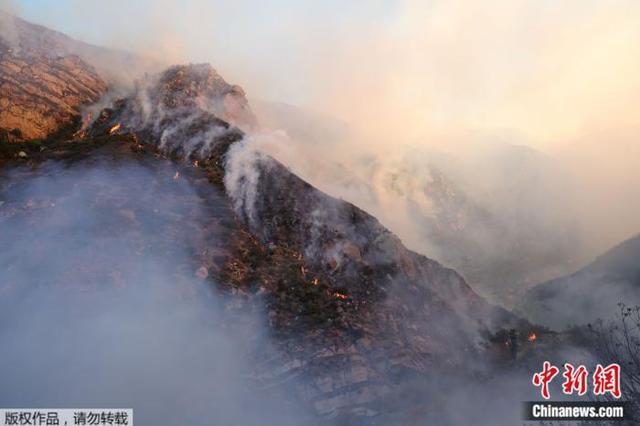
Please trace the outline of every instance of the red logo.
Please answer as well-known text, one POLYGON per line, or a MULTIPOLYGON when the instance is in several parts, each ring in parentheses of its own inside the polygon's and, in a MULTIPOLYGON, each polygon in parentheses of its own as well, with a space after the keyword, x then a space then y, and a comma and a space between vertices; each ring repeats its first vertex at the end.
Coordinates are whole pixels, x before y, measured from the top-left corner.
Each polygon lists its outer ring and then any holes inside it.
POLYGON ((541 393, 544 399, 550 399, 550 395, 548 385, 559 372, 559 370, 557 367, 553 366, 546 360, 543 364, 543 371, 539 373, 535 373, 532 379, 532 383, 536 386, 541 386, 541 393))
MULTIPOLYGON (((620 377, 620 366, 614 363, 606 367, 598 364, 593 375, 593 393, 596 395, 603 395, 609 393, 616 398, 621 398, 620 377)), ((578 395, 583 395, 587 392, 588 382, 588 371, 584 365, 580 365, 576 367, 569 363, 565 363, 563 376, 565 380, 562 385, 563 394, 573 394, 575 390, 578 395)), ((534 386, 541 387, 541 394, 544 399, 550 399, 549 385, 558 374, 560 369, 548 362, 544 361, 542 371, 534 374, 532 378, 532 382, 534 386)))
POLYGON ((587 379, 588 373, 585 366, 581 365, 576 369, 571 363, 565 363, 565 371, 562 376, 566 378, 562 386, 564 394, 573 394, 574 390, 578 392, 578 395, 584 395, 587 390, 587 379))
POLYGON ((620 381, 620 366, 615 363, 605 367, 599 364, 597 366, 593 376, 594 394, 597 395, 604 395, 605 393, 609 393, 616 398, 621 398, 620 381))

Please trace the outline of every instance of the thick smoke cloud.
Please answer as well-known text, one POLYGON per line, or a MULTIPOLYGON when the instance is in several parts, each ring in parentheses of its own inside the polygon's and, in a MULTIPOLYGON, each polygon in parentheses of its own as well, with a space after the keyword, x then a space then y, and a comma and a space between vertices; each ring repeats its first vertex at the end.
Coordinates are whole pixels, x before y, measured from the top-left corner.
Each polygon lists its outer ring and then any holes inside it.
POLYGON ((182 177, 175 179, 176 165, 160 162, 156 165, 102 163, 91 160, 86 167, 75 166, 70 168, 50 164, 35 172, 24 169, 7 171, 0 182, 0 337, 3 343, 0 359, 0 407, 132 407, 137 424, 308 424, 304 411, 276 390, 260 391, 249 379, 253 369, 248 355, 269 342, 263 336, 261 316, 245 312, 234 315, 215 292, 213 283, 196 276, 199 259, 193 243, 203 236, 203 228, 220 215, 222 195, 213 190, 204 194, 197 191, 182 177))

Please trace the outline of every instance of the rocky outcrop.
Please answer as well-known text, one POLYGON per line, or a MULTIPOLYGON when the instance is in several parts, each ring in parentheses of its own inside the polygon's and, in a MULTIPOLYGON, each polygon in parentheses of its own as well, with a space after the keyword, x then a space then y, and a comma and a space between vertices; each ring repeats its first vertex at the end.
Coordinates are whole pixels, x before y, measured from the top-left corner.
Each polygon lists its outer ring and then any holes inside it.
POLYGON ((93 68, 76 56, 53 57, 45 56, 23 49, 16 51, 0 40, 0 130, 9 141, 45 138, 69 126, 80 118, 80 106, 96 102, 107 91, 107 85, 97 74, 93 68))
POLYGON ((256 126, 256 121, 249 107, 243 91, 239 86, 230 85, 208 64, 186 66, 182 65, 172 66, 163 73, 149 76, 137 81, 133 93, 130 97, 118 100, 112 107, 105 110, 90 124, 89 135, 106 133, 134 131, 142 137, 165 152, 196 159, 207 158, 215 148, 218 140, 228 134, 235 134, 237 139, 243 135, 237 126, 250 129, 256 126))
POLYGON ((147 78, 138 84, 137 97, 144 96, 147 106, 151 107, 151 115, 144 118, 148 121, 156 122, 164 111, 174 111, 178 110, 188 112, 206 111, 226 122, 242 128, 249 129, 256 127, 256 120, 250 108, 244 92, 240 86, 227 83, 209 64, 186 65, 172 66, 154 78, 147 78))

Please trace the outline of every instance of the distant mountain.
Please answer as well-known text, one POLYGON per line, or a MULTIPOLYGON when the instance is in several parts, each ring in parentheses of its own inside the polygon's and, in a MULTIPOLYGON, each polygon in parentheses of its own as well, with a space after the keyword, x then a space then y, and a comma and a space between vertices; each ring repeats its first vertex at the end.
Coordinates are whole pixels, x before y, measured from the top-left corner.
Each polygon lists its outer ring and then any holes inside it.
POLYGON ((425 237, 438 248, 438 259, 460 271, 484 295, 494 301, 512 307, 524 290, 534 284, 570 270, 580 258, 580 231, 574 219, 575 213, 570 197, 570 181, 553 159, 529 147, 504 143, 479 149, 474 158, 464 161, 448 156, 435 158, 429 163, 430 181, 424 189, 433 206, 432 214, 423 214, 420 219, 425 225, 425 237))
POLYGON ((531 320, 541 324, 556 328, 560 328, 592 322, 599 318, 608 319, 616 314, 618 302, 631 306, 640 305, 640 235, 623 242, 610 250, 582 269, 571 275, 555 279, 538 285, 529 290, 517 306, 517 311, 531 320))
POLYGON ((125 51, 96 46, 77 40, 57 31, 28 22, 20 18, 0 10, 0 38, 8 48, 12 50, 13 55, 18 56, 26 55, 30 57, 55 58, 70 56, 77 56, 96 69, 99 75, 111 85, 118 84, 126 84, 130 85, 132 81, 146 71, 159 70, 169 64, 167 64, 125 51))

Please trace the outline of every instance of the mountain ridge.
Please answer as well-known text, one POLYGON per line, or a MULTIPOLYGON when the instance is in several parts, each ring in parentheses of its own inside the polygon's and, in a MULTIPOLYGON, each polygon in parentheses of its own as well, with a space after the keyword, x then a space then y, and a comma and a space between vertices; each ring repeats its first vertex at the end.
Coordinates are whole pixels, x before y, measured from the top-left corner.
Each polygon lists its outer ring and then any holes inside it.
POLYGON ((640 304, 640 268, 637 261, 640 256, 640 235, 636 235, 610 249, 576 272, 539 284, 528 291, 518 305, 516 311, 536 322, 556 328, 560 328, 575 325, 581 325, 601 319, 607 320, 616 310, 616 304, 621 303, 631 306, 640 304))

